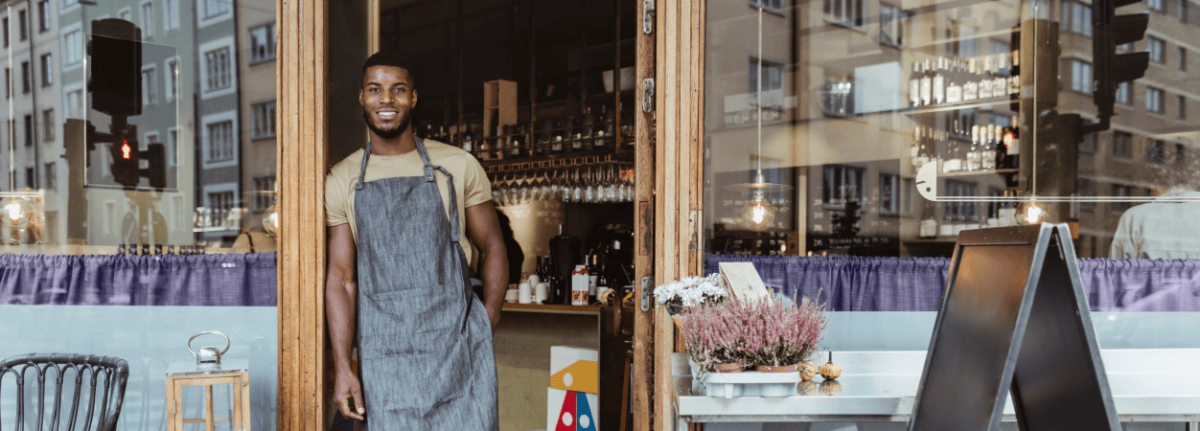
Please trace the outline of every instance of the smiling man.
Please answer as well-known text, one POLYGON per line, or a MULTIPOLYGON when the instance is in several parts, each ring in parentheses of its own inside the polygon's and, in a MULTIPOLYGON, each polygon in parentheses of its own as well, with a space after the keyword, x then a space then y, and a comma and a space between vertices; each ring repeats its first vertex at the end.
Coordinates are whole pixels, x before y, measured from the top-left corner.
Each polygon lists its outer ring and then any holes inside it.
POLYGON ((498 430, 497 383, 492 332, 498 323, 507 279, 507 258, 486 174, 473 156, 458 148, 414 136, 411 117, 419 99, 412 65, 399 54, 380 51, 364 63, 359 98, 370 133, 367 146, 334 166, 327 177, 326 198, 328 241, 327 316, 335 363, 335 400, 343 416, 364 422, 363 430, 498 430), (472 243, 478 250, 485 295, 483 302, 472 292, 467 268, 472 243), (358 345, 358 374, 351 363, 352 340, 358 345))

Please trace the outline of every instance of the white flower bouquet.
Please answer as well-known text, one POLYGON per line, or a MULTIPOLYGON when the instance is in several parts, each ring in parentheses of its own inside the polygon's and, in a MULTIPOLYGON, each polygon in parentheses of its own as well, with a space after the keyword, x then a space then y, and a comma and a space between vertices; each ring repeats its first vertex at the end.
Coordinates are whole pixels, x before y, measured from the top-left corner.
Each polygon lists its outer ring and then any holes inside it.
POLYGON ((728 288, 722 285, 720 274, 713 274, 705 277, 692 276, 656 287, 654 291, 656 302, 661 306, 667 306, 669 314, 673 316, 679 315, 685 307, 695 307, 707 304, 717 304, 729 297, 730 293, 728 288))

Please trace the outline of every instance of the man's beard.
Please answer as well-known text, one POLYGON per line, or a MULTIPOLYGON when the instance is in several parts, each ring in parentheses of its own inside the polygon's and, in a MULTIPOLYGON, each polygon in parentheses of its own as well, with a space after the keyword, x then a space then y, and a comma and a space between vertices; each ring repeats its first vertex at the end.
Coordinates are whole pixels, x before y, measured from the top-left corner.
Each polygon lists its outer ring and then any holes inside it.
POLYGON ((379 137, 385 140, 395 139, 404 133, 409 127, 411 119, 411 116, 405 115, 402 119, 401 123, 394 129, 381 129, 375 126, 372 122, 369 114, 365 109, 363 112, 363 117, 370 131, 379 137))

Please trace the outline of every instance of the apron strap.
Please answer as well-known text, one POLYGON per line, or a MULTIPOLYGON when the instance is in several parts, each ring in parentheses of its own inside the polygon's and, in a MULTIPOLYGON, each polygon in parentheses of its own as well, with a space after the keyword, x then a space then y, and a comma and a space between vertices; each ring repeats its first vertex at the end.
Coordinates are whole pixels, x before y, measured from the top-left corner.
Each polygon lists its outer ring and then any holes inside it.
POLYGON ((363 187, 363 183, 365 176, 365 171, 367 167, 369 158, 371 154, 371 143, 369 139, 365 148, 364 153, 361 164, 360 173, 358 180, 355 186, 355 191, 362 191, 363 187))
POLYGON ((423 144, 423 139, 416 137, 416 146, 424 166, 425 176, 425 181, 430 182, 435 182, 434 170, 439 171, 448 177, 449 210, 449 217, 451 225, 452 239, 456 244, 462 239, 458 211, 456 191, 453 175, 448 170, 441 166, 436 166, 432 165, 425 146, 423 144))

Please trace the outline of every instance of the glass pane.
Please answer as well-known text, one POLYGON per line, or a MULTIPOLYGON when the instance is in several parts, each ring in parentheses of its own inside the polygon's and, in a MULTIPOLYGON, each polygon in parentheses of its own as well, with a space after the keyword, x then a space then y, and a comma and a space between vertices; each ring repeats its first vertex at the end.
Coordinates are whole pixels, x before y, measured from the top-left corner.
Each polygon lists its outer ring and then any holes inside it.
MULTIPOLYGON (((7 330, 0 337, 6 356, 30 352, 61 352, 113 356, 127 360, 130 372, 118 429, 167 429, 165 374, 172 365, 196 366, 184 343, 200 330, 217 330, 233 339, 225 361, 240 361, 251 373, 257 429, 274 429, 276 358, 275 240, 262 226, 276 192, 276 126, 275 1, 265 0, 41 0, 0 3, 0 29, 2 33, 0 109, 0 312, 7 330)), ((197 338, 192 347, 224 346, 219 336, 197 338)), ((0 418, 15 418, 8 400, 0 397, 0 418)), ((201 417, 198 410, 188 410, 189 417, 201 417)))
MULTIPOLYGON (((1199 123, 1187 115, 1200 90, 1186 75, 1189 50, 1200 44, 1200 27, 1180 24, 1184 14, 1164 5, 1149 14, 1149 33, 1128 44, 1109 48, 1113 54, 1149 53, 1150 65, 1144 76, 1121 84, 1113 71, 1130 63, 1130 58, 1101 56, 1093 49, 1095 12, 1093 2, 980 1, 923 3, 839 0, 784 3, 782 13, 760 13, 755 3, 708 2, 705 57, 705 248, 710 272, 723 260, 755 261, 769 286, 802 294, 823 292, 843 317, 834 320, 825 338, 832 348, 925 350, 945 279, 921 280, 874 265, 920 264, 945 265, 962 230, 1017 224, 1038 214, 1041 220, 1076 224, 1079 234, 1073 241, 1082 271, 1100 273, 1119 258, 1142 259, 1161 275, 1146 290, 1120 280, 1085 278, 1085 289, 1115 289, 1121 293, 1091 303, 1103 347, 1196 347, 1195 334, 1181 326, 1186 313, 1136 314, 1125 311, 1170 310, 1200 312, 1187 302, 1162 299, 1200 281, 1200 271, 1169 273, 1154 258, 1188 259, 1179 265, 1198 265, 1200 234, 1190 221, 1200 214, 1199 123), (742 210, 757 196, 744 185, 756 182, 760 171, 765 184, 757 187, 775 217, 760 217, 742 210), (757 80, 769 66, 783 71, 776 97, 757 93, 757 80), (937 176, 932 184, 922 185, 916 174, 924 168, 937 176), (1177 323, 1167 334, 1148 334, 1147 327, 1177 323), (836 274, 817 268, 836 264, 850 265, 836 274), (880 260, 833 260, 839 256, 872 257, 880 260), (864 282, 840 281, 847 273, 864 282), (779 259, 753 259, 749 256, 786 256, 779 259), (927 185, 936 197, 921 195, 927 185)), ((1118 10, 1119 14, 1144 13, 1154 5, 1138 3, 1118 10)))

